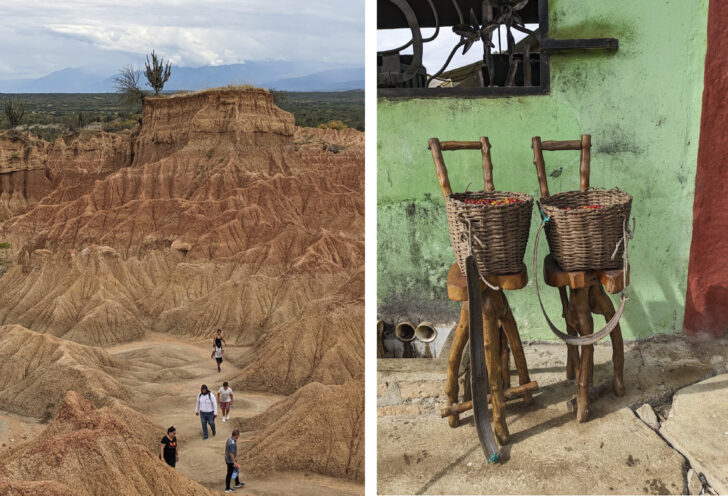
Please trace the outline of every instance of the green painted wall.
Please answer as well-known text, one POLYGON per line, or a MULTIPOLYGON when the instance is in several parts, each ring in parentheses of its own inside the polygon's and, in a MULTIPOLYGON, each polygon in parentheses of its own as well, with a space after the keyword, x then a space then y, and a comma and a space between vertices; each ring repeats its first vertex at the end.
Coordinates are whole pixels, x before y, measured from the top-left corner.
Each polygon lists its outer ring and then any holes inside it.
MULTIPOLYGON (((708 0, 676 1, 636 0, 551 0, 551 38, 618 37, 620 46, 616 53, 575 53, 551 56, 551 95, 511 98, 378 100, 378 303, 380 315, 391 321, 404 317, 429 318, 442 323, 456 321, 458 306, 446 299, 445 276, 454 258, 449 241, 443 201, 426 144, 429 137, 470 141, 487 134, 493 146, 494 178, 497 190, 526 192, 538 198, 538 189, 530 142, 534 134, 546 139, 577 139, 582 132, 592 134, 591 186, 620 187, 634 196, 633 213, 637 220, 636 237, 629 247, 633 281, 623 320, 623 333, 629 338, 681 331, 685 297, 705 55, 708 0)), ((539 220, 534 210, 531 236, 525 259, 531 280, 526 288, 507 293, 523 337, 527 339, 552 339, 537 304, 530 261, 539 220)), ((453 191, 482 189, 480 154, 476 151, 445 152, 453 191)), ((551 192, 578 189, 578 152, 545 152, 551 192)), ((561 314, 557 290, 546 288, 545 301, 553 320, 561 314)), ((540 259, 548 252, 544 237, 540 259)))

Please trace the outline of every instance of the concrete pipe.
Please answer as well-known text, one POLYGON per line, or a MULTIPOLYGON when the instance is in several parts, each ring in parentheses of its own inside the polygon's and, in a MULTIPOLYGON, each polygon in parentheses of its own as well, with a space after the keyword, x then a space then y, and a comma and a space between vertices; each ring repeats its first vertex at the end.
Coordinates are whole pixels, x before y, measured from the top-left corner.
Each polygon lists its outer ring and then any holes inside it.
POLYGON ((427 343, 433 342, 437 337, 437 332, 432 323, 430 322, 422 322, 416 327, 415 332, 415 337, 422 342, 427 343))
POLYGON ((395 328, 395 335, 400 341, 405 342, 412 342, 415 338, 415 325, 410 322, 400 322, 395 328))

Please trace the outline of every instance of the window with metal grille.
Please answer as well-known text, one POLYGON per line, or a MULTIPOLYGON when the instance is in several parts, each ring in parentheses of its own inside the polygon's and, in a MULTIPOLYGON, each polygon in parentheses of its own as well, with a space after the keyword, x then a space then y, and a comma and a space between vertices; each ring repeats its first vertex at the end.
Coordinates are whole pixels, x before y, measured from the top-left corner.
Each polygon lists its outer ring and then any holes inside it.
POLYGON ((619 43, 615 38, 553 40, 548 37, 548 0, 378 0, 378 95, 386 97, 489 96, 504 96, 548 94, 550 89, 549 55, 555 51, 594 49, 616 49, 619 43), (390 48, 382 45, 397 38, 389 36, 392 30, 406 30, 408 41, 390 48))

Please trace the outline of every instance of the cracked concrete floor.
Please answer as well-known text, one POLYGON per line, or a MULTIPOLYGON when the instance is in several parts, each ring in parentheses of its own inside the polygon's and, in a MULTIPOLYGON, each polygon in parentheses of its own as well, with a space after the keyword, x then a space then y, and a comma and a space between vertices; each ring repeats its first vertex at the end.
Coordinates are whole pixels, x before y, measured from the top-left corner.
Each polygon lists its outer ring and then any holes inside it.
MULTIPOLYGON (((378 359, 378 494, 681 494, 712 490, 709 484, 719 488, 728 468, 717 461, 698 460, 712 455, 696 452, 696 446, 705 446, 696 436, 715 436, 714 449, 728 456, 728 427, 710 426, 715 418, 705 418, 700 433, 690 417, 702 409, 699 403, 682 415, 682 429, 670 417, 673 395, 686 386, 726 372, 728 363, 728 339, 692 342, 680 336, 660 337, 625 344, 625 395, 617 398, 611 391, 591 403, 591 420, 580 425, 565 405, 576 393, 575 383, 564 378, 566 347, 561 344, 526 343, 525 351, 532 380, 537 380, 541 389, 534 395, 535 405, 529 408, 518 399, 508 403, 506 413, 512 442, 502 449, 505 461, 497 464, 486 464, 469 411, 461 415, 461 425, 453 430, 439 414, 439 409, 447 404, 444 391, 449 342, 438 359, 378 359), (652 405, 662 426, 657 432, 640 419, 633 411, 645 403, 652 405), (681 436, 687 436, 682 453, 676 450, 681 436), (669 443, 661 436, 665 432, 672 437, 669 443), (695 482, 700 476, 705 483, 695 482)), ((595 346, 594 384, 611 376, 611 348, 608 340, 595 346)), ((723 378, 702 389, 726 409, 728 405, 728 379, 723 378)))

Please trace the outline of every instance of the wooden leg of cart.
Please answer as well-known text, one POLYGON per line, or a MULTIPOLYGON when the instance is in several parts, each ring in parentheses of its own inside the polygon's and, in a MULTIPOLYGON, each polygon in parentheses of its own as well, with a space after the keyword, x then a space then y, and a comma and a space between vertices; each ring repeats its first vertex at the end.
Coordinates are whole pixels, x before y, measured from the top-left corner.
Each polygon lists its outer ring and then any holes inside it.
POLYGON ((510 352, 509 345, 500 317, 498 323, 499 333, 499 337, 501 357, 501 363, 502 385, 504 391, 510 389, 511 382, 510 369, 510 352))
MULTIPOLYGON (((509 439, 504 410, 506 397, 510 399, 523 396, 526 403, 531 404, 533 400, 531 394, 538 389, 538 384, 530 379, 516 323, 503 292, 492 290, 482 283, 483 301, 484 340, 486 359, 486 366, 492 391, 491 400, 493 407, 493 423, 494 431, 500 443, 505 444, 509 439), (508 350, 510 345, 519 378, 520 386, 510 387, 509 355, 508 350)), ((451 427, 459 426, 459 414, 472 408, 472 403, 466 394, 462 403, 458 403, 459 384, 458 377, 463 351, 469 337, 469 316, 467 300, 466 280, 456 263, 450 267, 447 280, 448 297, 453 301, 462 302, 461 315, 451 346, 447 373, 446 394, 448 398, 448 406, 440 411, 443 417, 448 417, 451 427)), ((492 283, 507 290, 522 289, 527 283, 527 274, 524 266, 522 272, 515 274, 494 276, 492 283)), ((466 377, 466 393, 469 377, 466 377)))
MULTIPOLYGON (((566 377, 569 381, 575 379, 577 374, 580 360, 578 346, 571 345, 567 345, 567 354, 566 377)), ((572 325, 571 326, 566 318, 568 310, 569 304, 566 287, 558 287, 562 304, 562 317, 566 320, 567 332, 568 334, 574 336, 579 336, 576 330, 572 325)))
POLYGON ((509 441, 509 432, 505 420, 505 399, 502 387, 501 358, 500 336, 496 308, 497 304, 495 299, 500 297, 497 292, 489 288, 483 293, 483 326, 485 349, 485 355, 489 381, 493 416, 493 426, 494 432, 500 444, 505 446, 509 441))
MULTIPOLYGON (((624 345, 619 323, 610 334, 610 338, 612 346, 612 357, 614 372, 613 387, 615 395, 620 396, 624 396, 624 345)), ((607 322, 614 316, 615 312, 614 307, 601 284, 597 284, 591 287, 590 298, 590 305, 592 313, 602 314, 607 322)))
MULTIPOLYGON (((577 400, 577 422, 584 422, 588 420, 589 416, 589 395, 592 384, 593 372, 593 345, 582 346, 580 352, 580 363, 578 377, 577 400)), ((584 288, 571 289, 570 302, 571 320, 577 324, 577 330, 582 337, 593 334, 593 321, 589 304, 589 287, 584 288)))
MULTIPOLYGON (((515 319, 511 311, 504 293, 500 290, 499 294, 501 302, 501 308, 500 319, 504 333, 510 346, 516 368, 519 378, 519 384, 523 385, 531 382, 522 343, 520 337, 515 319)), ((531 393, 527 392, 523 394, 523 400, 526 405, 532 405, 534 402, 531 393)))
MULTIPOLYGON (((459 376, 459 370, 464 348, 469 338, 469 312, 467 300, 462 303, 460 319, 456 328, 452 343, 450 350, 447 373, 446 394, 448 398, 448 406, 454 404, 458 403, 459 386, 458 382, 459 376)), ((454 427, 459 426, 459 414, 455 413, 449 416, 449 426, 454 427)))

